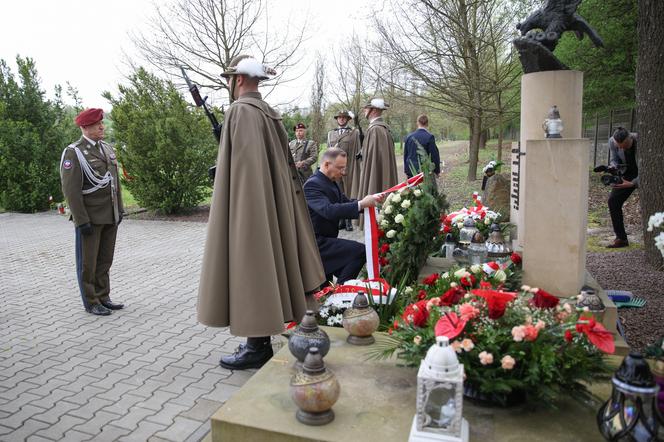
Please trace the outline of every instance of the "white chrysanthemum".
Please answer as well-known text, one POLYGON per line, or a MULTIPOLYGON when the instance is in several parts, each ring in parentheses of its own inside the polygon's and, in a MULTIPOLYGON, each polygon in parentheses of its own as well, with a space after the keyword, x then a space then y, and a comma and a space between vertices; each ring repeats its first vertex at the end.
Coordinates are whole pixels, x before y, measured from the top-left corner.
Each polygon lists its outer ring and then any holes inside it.
POLYGON ((395 237, 397 232, 394 230, 390 230, 386 233, 386 237, 391 239, 395 237))
POLYGON ((401 206, 402 208, 407 209, 411 206, 411 204, 410 200, 406 199, 402 201, 401 206))
POLYGON ((382 219, 380 223, 380 226, 384 228, 388 226, 389 224, 388 220, 384 219, 382 219))
POLYGON ((393 207, 389 204, 384 207, 383 212, 386 214, 391 214, 393 210, 393 207))
POLYGON ((399 193, 394 193, 393 195, 392 202, 396 203, 400 203, 401 201, 401 195, 397 194, 399 193))
POLYGON ((394 221, 399 224, 403 223, 404 219, 404 216, 401 214, 397 214, 395 217, 394 221))
POLYGON ((420 197, 422 195, 422 191, 419 189, 415 189, 414 192, 413 192, 416 197, 420 197))

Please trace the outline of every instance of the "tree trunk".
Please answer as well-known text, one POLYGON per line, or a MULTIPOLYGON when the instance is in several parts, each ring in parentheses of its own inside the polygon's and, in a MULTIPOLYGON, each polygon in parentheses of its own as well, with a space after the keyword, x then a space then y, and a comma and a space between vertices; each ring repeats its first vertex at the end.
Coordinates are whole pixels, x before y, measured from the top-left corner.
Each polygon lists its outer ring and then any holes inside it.
POLYGON ((503 133, 502 112, 498 112, 498 119, 497 126, 498 124, 498 129, 497 140, 498 138, 497 153, 496 158, 497 162, 501 162, 502 160, 502 151, 503 137, 503 133))
POLYGON ((470 134, 469 157, 469 166, 467 179, 468 183, 477 180, 477 170, 479 154, 481 130, 481 119, 477 114, 471 119, 470 134))
POLYGON ((664 261, 661 254, 654 244, 654 237, 658 232, 648 232, 646 229, 649 217, 657 212, 664 212, 664 162, 664 151, 661 144, 664 139, 664 126, 661 121, 664 98, 664 20, 664 0, 638 0, 638 59, 636 75, 636 96, 639 140, 637 147, 637 154, 640 182, 640 191, 645 250, 647 262, 659 269, 664 265, 664 261))

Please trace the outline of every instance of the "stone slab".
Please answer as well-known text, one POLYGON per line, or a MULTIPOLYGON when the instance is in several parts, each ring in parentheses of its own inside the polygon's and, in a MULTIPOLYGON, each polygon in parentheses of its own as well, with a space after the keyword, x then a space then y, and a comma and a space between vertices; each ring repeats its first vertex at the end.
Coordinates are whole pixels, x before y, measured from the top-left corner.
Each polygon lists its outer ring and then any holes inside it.
MULTIPOLYGON (((249 440, 259 442, 364 441, 374 440, 402 442, 407 440, 415 410, 416 369, 399 367, 394 360, 382 361, 367 360, 368 347, 354 347, 345 343, 346 334, 343 329, 324 327, 332 342, 330 353, 326 356, 326 363, 338 376, 341 386, 341 396, 333 408, 336 418, 332 423, 321 427, 312 427, 301 424, 295 420, 296 407, 290 398, 288 388, 294 360, 286 346, 212 416, 211 441, 218 442, 249 440)), ((568 398, 554 410, 527 405, 510 408, 483 407, 464 401, 464 416, 470 424, 470 441, 503 442, 598 441, 602 440, 596 428, 595 417, 599 402, 586 405, 568 398)), ((611 393, 607 383, 592 387, 594 393, 604 400, 611 393)), ((386 335, 376 334, 378 342, 387 339, 386 335)))

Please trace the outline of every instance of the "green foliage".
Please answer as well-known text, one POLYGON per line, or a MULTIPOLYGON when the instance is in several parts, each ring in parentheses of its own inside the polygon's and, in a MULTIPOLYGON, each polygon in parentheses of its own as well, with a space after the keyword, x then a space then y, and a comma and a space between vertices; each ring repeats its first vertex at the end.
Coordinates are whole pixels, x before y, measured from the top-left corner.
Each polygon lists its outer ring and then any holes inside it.
POLYGON ((307 132, 306 137, 311 139, 311 114, 304 116, 300 108, 296 107, 286 111, 282 113, 282 121, 288 134, 289 140, 291 140, 295 138, 294 126, 298 123, 302 122, 307 128, 307 132))
POLYGON ((122 181, 143 208, 162 210, 166 213, 174 213, 194 207, 210 193, 207 170, 214 162, 216 154, 216 143, 210 132, 209 124, 202 112, 195 108, 191 109, 172 83, 160 79, 140 67, 130 78, 130 86, 119 85, 119 95, 114 97, 107 91, 103 96, 113 104, 112 116, 119 160, 130 178, 122 181))
POLYGON ((62 199, 59 174, 59 162, 61 153, 65 146, 80 135, 72 120, 76 109, 67 109, 62 103, 60 86, 56 88, 54 101, 46 100, 40 86, 35 64, 32 59, 17 57, 18 81, 4 60, 0 61, 0 206, 9 211, 30 212, 42 211, 49 209, 49 196, 53 196, 55 202, 62 199))
POLYGON ((556 56, 571 68, 584 72, 584 111, 590 113, 635 106, 635 79, 637 56, 637 0, 584 0, 578 11, 600 35, 604 42, 605 48, 595 48, 587 37, 579 42, 572 32, 565 33, 555 51, 556 56))

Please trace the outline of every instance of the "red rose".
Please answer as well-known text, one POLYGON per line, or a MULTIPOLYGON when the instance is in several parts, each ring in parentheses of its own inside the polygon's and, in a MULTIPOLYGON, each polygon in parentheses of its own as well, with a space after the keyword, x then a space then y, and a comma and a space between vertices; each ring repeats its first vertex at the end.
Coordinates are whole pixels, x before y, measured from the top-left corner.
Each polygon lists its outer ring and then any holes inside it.
POLYGON ((388 265, 389 263, 389 261, 384 257, 380 256, 379 259, 379 265, 383 267, 388 265))
POLYGON ((427 296, 427 294, 425 290, 419 290, 417 297, 418 300, 422 300, 426 298, 427 296))
POLYGON ((573 339, 573 336, 570 330, 566 330, 564 336, 565 341, 569 343, 571 343, 573 339))
POLYGON ((541 289, 538 289, 534 296, 530 301, 530 304, 538 308, 543 309, 548 308, 552 308, 556 307, 559 303, 559 299, 556 297, 541 289))
POLYGON ((432 285, 434 285, 439 278, 439 274, 438 273, 434 273, 424 278, 423 283, 423 284, 431 286, 432 285))
POLYGON ((449 306, 457 304, 461 300, 465 294, 465 291, 459 287, 451 288, 440 297, 440 305, 445 306, 449 306))
POLYGON ((379 252, 381 255, 385 255, 390 249, 390 247, 388 243, 385 243, 381 245, 379 252))
POLYGON ((518 254, 514 252, 513 252, 510 257, 510 259, 513 263, 517 265, 521 264, 522 260, 521 256, 518 254))

